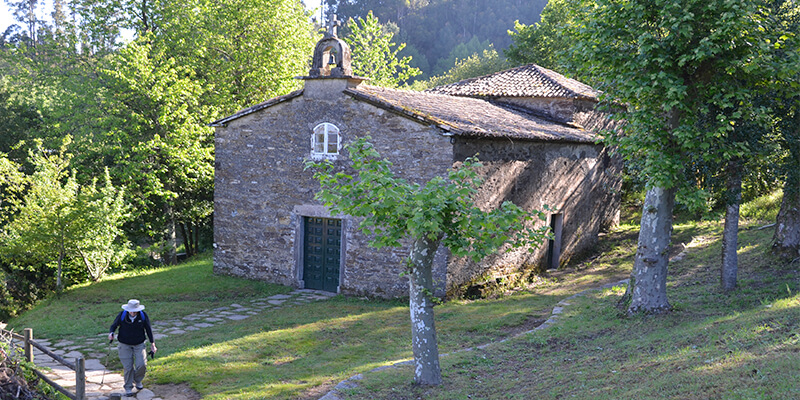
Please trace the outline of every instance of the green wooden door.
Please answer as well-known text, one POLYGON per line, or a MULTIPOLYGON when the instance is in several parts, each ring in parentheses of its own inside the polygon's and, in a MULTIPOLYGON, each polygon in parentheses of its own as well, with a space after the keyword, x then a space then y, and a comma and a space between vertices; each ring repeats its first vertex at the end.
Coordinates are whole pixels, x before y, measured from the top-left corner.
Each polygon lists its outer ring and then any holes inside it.
POLYGON ((305 283, 305 288, 336 292, 339 285, 339 277, 341 249, 341 240, 342 220, 334 219, 310 217, 304 217, 304 260, 303 279, 305 283))

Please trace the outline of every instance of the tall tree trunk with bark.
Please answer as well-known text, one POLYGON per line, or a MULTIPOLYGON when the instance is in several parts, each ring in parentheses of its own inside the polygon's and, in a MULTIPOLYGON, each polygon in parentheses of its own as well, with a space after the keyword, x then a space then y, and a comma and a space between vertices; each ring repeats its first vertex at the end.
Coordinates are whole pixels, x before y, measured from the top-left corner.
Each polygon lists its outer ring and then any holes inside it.
POLYGON ((192 225, 188 223, 179 223, 178 225, 180 229, 182 238, 184 244, 185 252, 187 257, 191 257, 197 253, 195 245, 194 236, 194 229, 192 229, 192 225))
MULTIPOLYGON (((776 219, 776 227, 773 242, 772 253, 780 258, 790 262, 800 260, 800 128, 800 110, 795 110, 791 119, 787 118, 784 133, 786 137, 784 142, 789 151, 790 156, 787 169, 787 174, 783 191, 783 197, 781 207, 776 219)), ((795 104, 800 101, 795 97, 795 104)))
POLYGON ((412 328, 412 348, 414 357, 415 373, 415 380, 418 385, 441 385, 442 381, 434 318, 433 286, 432 269, 434 256, 441 239, 433 240, 423 237, 416 239, 411 249, 408 261, 410 272, 410 313, 412 328))
POLYGON ((675 198, 675 188, 652 187, 647 191, 643 208, 637 251, 631 276, 629 287, 631 302, 628 308, 628 314, 641 313, 658 314, 669 310, 670 306, 666 293, 666 280, 669 258, 669 248, 672 229, 672 216, 675 198))
POLYGON ((741 160, 735 159, 728 163, 727 193, 726 210, 722 243, 721 288, 726 291, 735 289, 737 285, 738 259, 737 251, 738 247, 738 236, 739 212, 742 195, 741 191, 742 185, 742 177, 741 160))
MULTIPOLYGON (((772 253, 788 262, 800 260, 800 168, 791 172, 787 178, 783 192, 783 197, 781 207, 776 220, 776 227, 773 242, 772 253)), ((800 151, 794 155, 800 156, 800 151)))
POLYGON ((166 216, 166 233, 165 231, 166 246, 164 258, 166 264, 173 265, 177 264, 177 244, 176 223, 172 206, 166 202, 163 209, 166 216))
POLYGON ((59 253, 57 263, 57 279, 56 284, 58 292, 61 292, 63 288, 62 285, 62 267, 63 261, 65 257, 65 251, 63 239, 60 242, 59 249, 59 253))

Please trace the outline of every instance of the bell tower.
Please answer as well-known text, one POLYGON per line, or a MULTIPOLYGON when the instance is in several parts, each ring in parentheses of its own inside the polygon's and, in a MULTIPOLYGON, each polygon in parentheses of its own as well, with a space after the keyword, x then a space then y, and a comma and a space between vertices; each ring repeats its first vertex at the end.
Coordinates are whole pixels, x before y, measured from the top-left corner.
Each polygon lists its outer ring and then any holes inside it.
POLYGON ((327 29, 322 39, 318 41, 315 47, 311 67, 307 76, 297 78, 304 80, 304 98, 331 99, 339 98, 344 90, 354 88, 369 78, 354 76, 351 65, 351 54, 348 44, 337 36, 337 28, 341 24, 333 13, 328 22, 327 29))
POLYGON ((311 68, 309 72, 309 77, 318 77, 322 76, 337 77, 343 78, 352 76, 351 57, 349 46, 337 36, 337 29, 341 24, 334 13, 328 23, 327 31, 322 39, 316 44, 311 68))

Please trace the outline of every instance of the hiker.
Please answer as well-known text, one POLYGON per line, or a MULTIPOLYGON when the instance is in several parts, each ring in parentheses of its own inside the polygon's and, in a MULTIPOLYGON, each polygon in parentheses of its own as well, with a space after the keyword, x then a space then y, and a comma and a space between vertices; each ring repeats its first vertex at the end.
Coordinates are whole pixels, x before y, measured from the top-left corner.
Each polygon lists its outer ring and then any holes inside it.
POLYGON ((134 396, 133 385, 138 391, 143 389, 142 381, 146 372, 145 335, 149 338, 151 355, 157 351, 153 336, 149 318, 143 311, 145 307, 137 299, 131 299, 128 303, 122 306, 123 311, 118 314, 110 328, 109 342, 113 341, 115 331, 119 326, 118 343, 118 354, 124 370, 124 387, 127 397, 134 396))

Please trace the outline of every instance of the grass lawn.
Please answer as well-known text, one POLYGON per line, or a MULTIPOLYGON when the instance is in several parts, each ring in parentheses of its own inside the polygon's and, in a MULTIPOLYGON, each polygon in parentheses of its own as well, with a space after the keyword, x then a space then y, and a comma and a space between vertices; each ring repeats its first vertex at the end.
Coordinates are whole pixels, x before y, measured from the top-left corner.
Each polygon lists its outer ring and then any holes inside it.
MULTIPOLYGON (((148 381, 159 383, 186 383, 207 399, 317 399, 345 378, 364 372, 360 386, 345 393, 350 399, 526 399, 541 398, 626 399, 800 399, 800 275, 797 265, 782 265, 768 255, 773 229, 758 230, 759 223, 744 224, 740 236, 739 290, 723 294, 719 289, 720 227, 718 222, 675 224, 675 255, 685 249, 682 260, 671 263, 668 294, 675 311, 663 316, 626 318, 614 306, 625 288, 591 292, 573 300, 555 326, 520 336, 545 320, 557 302, 578 292, 628 277, 638 229, 626 224, 603 238, 594 257, 549 275, 526 287, 493 299, 448 302, 435 308, 441 354, 513 337, 510 341, 442 357, 444 386, 431 388, 413 386, 413 369, 404 366, 370 373, 375 368, 411 358, 409 316, 407 302, 336 297, 325 301, 274 309, 246 319, 159 340, 159 356, 149 364, 148 381)), ((130 298, 141 299, 154 322, 180 317, 193 312, 289 291, 289 288, 211 274, 211 259, 206 257, 175 267, 112 276, 100 282, 70 289, 10 322, 13 328, 33 327, 37 338, 62 339, 105 333, 119 307, 130 298)))
POLYGON ((146 270, 127 272, 109 276, 98 282, 74 286, 66 290, 59 296, 52 296, 38 304, 35 308, 10 321, 8 325, 19 330, 24 327, 34 328, 35 336, 51 339, 66 339, 77 336, 90 336, 108 331, 115 316, 121 310, 120 306, 132 298, 140 299, 148 314, 154 319, 171 319, 188 315, 198 309, 214 308, 241 300, 289 292, 290 288, 266 283, 213 275, 210 256, 176 266, 146 270))

